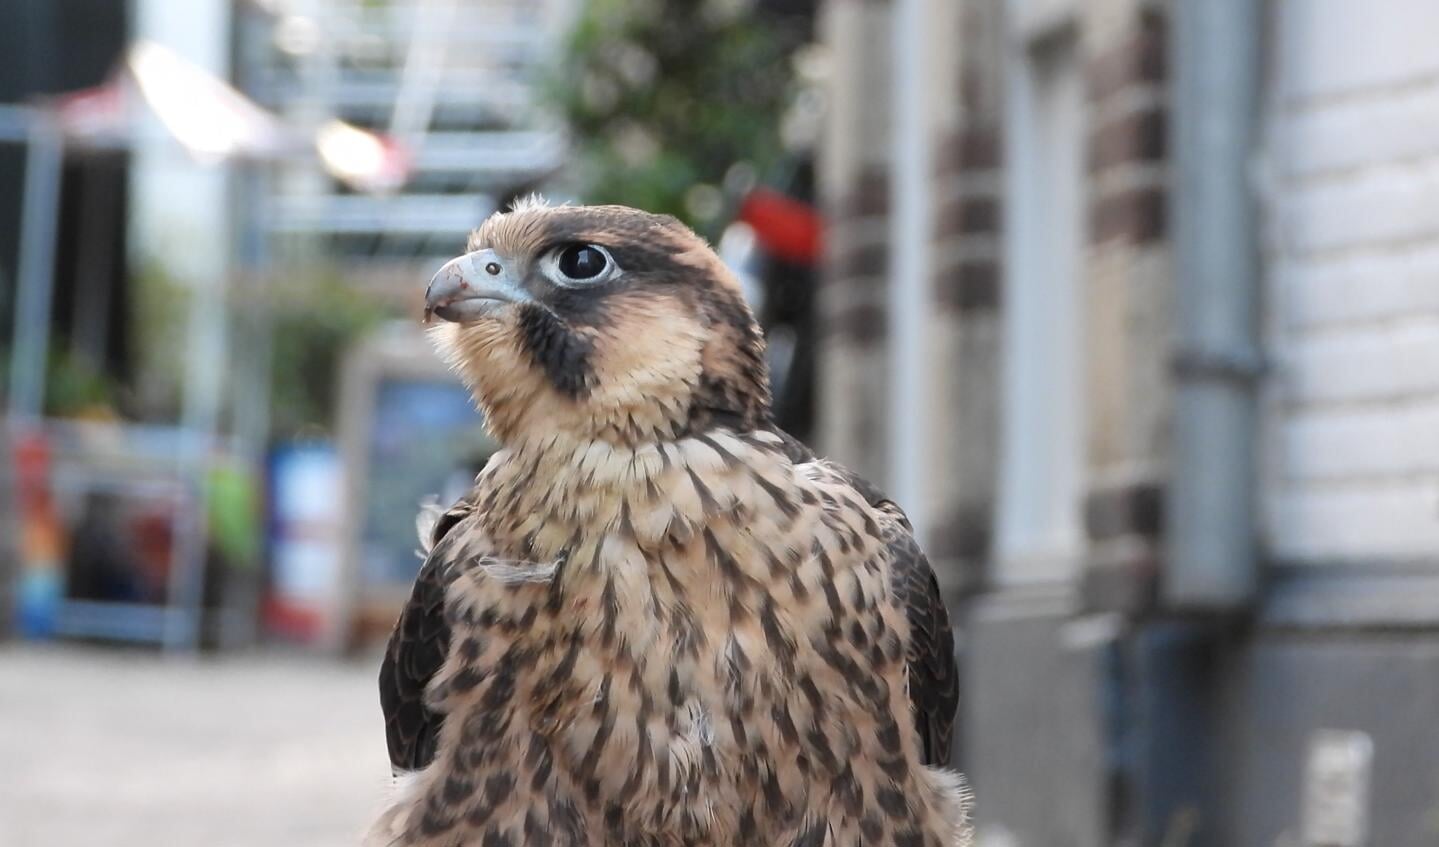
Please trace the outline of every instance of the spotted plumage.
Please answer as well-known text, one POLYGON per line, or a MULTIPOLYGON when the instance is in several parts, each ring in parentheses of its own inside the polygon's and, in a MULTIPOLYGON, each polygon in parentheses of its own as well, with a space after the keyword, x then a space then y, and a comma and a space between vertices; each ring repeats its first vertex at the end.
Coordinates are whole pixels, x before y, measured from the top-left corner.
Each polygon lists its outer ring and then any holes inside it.
POLYGON ((551 207, 530 204, 491 219, 475 234, 470 252, 436 276, 427 301, 442 319, 436 341, 472 388, 502 446, 464 499, 435 521, 426 558, 381 670, 381 696, 392 763, 404 776, 392 806, 373 829, 370 843, 401 845, 664 845, 878 845, 944 847, 968 844, 967 794, 946 765, 957 690, 949 625, 934 578, 899 508, 843 468, 819 459, 770 425, 762 339, 732 277, 703 242, 674 220, 618 207, 551 207))

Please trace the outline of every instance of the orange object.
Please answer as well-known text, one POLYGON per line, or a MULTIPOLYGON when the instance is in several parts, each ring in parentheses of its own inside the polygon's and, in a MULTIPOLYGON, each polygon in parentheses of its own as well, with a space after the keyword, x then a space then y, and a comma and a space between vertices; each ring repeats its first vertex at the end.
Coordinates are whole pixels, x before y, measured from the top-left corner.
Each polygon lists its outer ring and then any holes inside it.
POLYGON ((15 439, 13 449, 20 535, 19 549, 21 565, 18 617, 22 633, 34 637, 48 636, 53 630, 62 592, 60 564, 64 555, 64 535, 50 484, 52 460, 48 442, 41 432, 21 432, 15 439))

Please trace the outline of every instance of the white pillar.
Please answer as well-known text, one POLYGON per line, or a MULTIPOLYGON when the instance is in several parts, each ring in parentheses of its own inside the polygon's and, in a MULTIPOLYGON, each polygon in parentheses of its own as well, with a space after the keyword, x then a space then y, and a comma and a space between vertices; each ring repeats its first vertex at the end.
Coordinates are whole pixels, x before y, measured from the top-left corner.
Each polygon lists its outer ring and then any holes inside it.
MULTIPOLYGON (((187 438, 181 446, 180 468, 198 493, 203 491, 206 464, 222 406, 226 379, 226 280, 233 257, 231 207, 228 169, 220 162, 195 161, 170 137, 152 114, 144 113, 131 169, 130 253, 138 268, 156 267, 189 293, 183 354, 182 422, 187 438)), ((223 80, 230 76, 231 4, 228 0, 135 0, 134 29, 136 39, 154 42, 223 80)), ((182 612, 167 619, 164 641, 168 649, 187 650, 198 645, 200 610, 203 596, 206 517, 203 497, 195 497, 189 512, 176 515, 176 561, 170 576, 170 603, 182 612)))
MULTIPOLYGON (((230 260, 230 222, 226 171, 212 163, 195 162, 182 152, 152 115, 144 113, 131 171, 131 255, 141 263, 154 261, 185 285, 204 285, 221 278, 230 260)), ((182 4, 167 0, 135 0, 133 12, 135 39, 155 42, 223 80, 230 74, 231 4, 225 0, 188 0, 182 4)))
POLYGON ((892 35, 894 129, 892 139, 889 301, 888 305, 890 366, 889 493, 907 513, 918 538, 923 539, 929 523, 925 455, 928 442, 928 421, 934 411, 927 398, 927 329, 931 270, 932 146, 928 64, 931 20, 928 14, 928 0, 898 0, 895 6, 892 35))

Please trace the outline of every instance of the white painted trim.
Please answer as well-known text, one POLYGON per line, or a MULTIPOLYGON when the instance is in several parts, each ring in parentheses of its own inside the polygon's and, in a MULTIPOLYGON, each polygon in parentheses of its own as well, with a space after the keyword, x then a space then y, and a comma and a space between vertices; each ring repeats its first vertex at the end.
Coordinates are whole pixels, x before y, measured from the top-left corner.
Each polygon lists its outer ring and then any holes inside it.
POLYGON ((931 265, 932 145, 930 121, 928 44, 931 21, 927 0, 897 0, 892 26, 893 100, 893 178, 891 182, 889 331, 890 409, 887 489, 906 512, 918 538, 924 539, 929 522, 925 458, 928 441, 927 421, 932 417, 927 394, 927 332, 931 265))
MULTIPOLYGON (((1071 26, 1039 42, 1011 32, 1006 66, 1003 268, 1004 272, 1001 457, 995 534, 996 576, 1003 585, 1076 578, 1084 542, 1082 502, 1085 459, 1083 386, 1083 256, 1086 214, 1084 170, 1085 106, 1076 32, 1071 26)), ((1020 0, 1009 0, 1011 26, 1035 7, 1020 0)))

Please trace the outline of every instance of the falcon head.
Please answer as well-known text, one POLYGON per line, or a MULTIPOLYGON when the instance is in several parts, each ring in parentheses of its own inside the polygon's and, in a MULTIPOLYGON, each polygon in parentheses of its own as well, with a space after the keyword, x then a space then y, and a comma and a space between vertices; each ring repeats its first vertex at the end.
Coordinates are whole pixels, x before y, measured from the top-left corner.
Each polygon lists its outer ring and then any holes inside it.
POLYGON ((768 421, 770 400, 762 336, 733 276, 704 241, 676 219, 621 206, 550 206, 529 200, 489 218, 470 238, 468 252, 444 265, 432 279, 426 297, 426 318, 440 321, 430 332, 437 346, 474 393, 491 430, 502 443, 557 434, 629 444, 675 437, 720 425, 746 431, 768 421))

